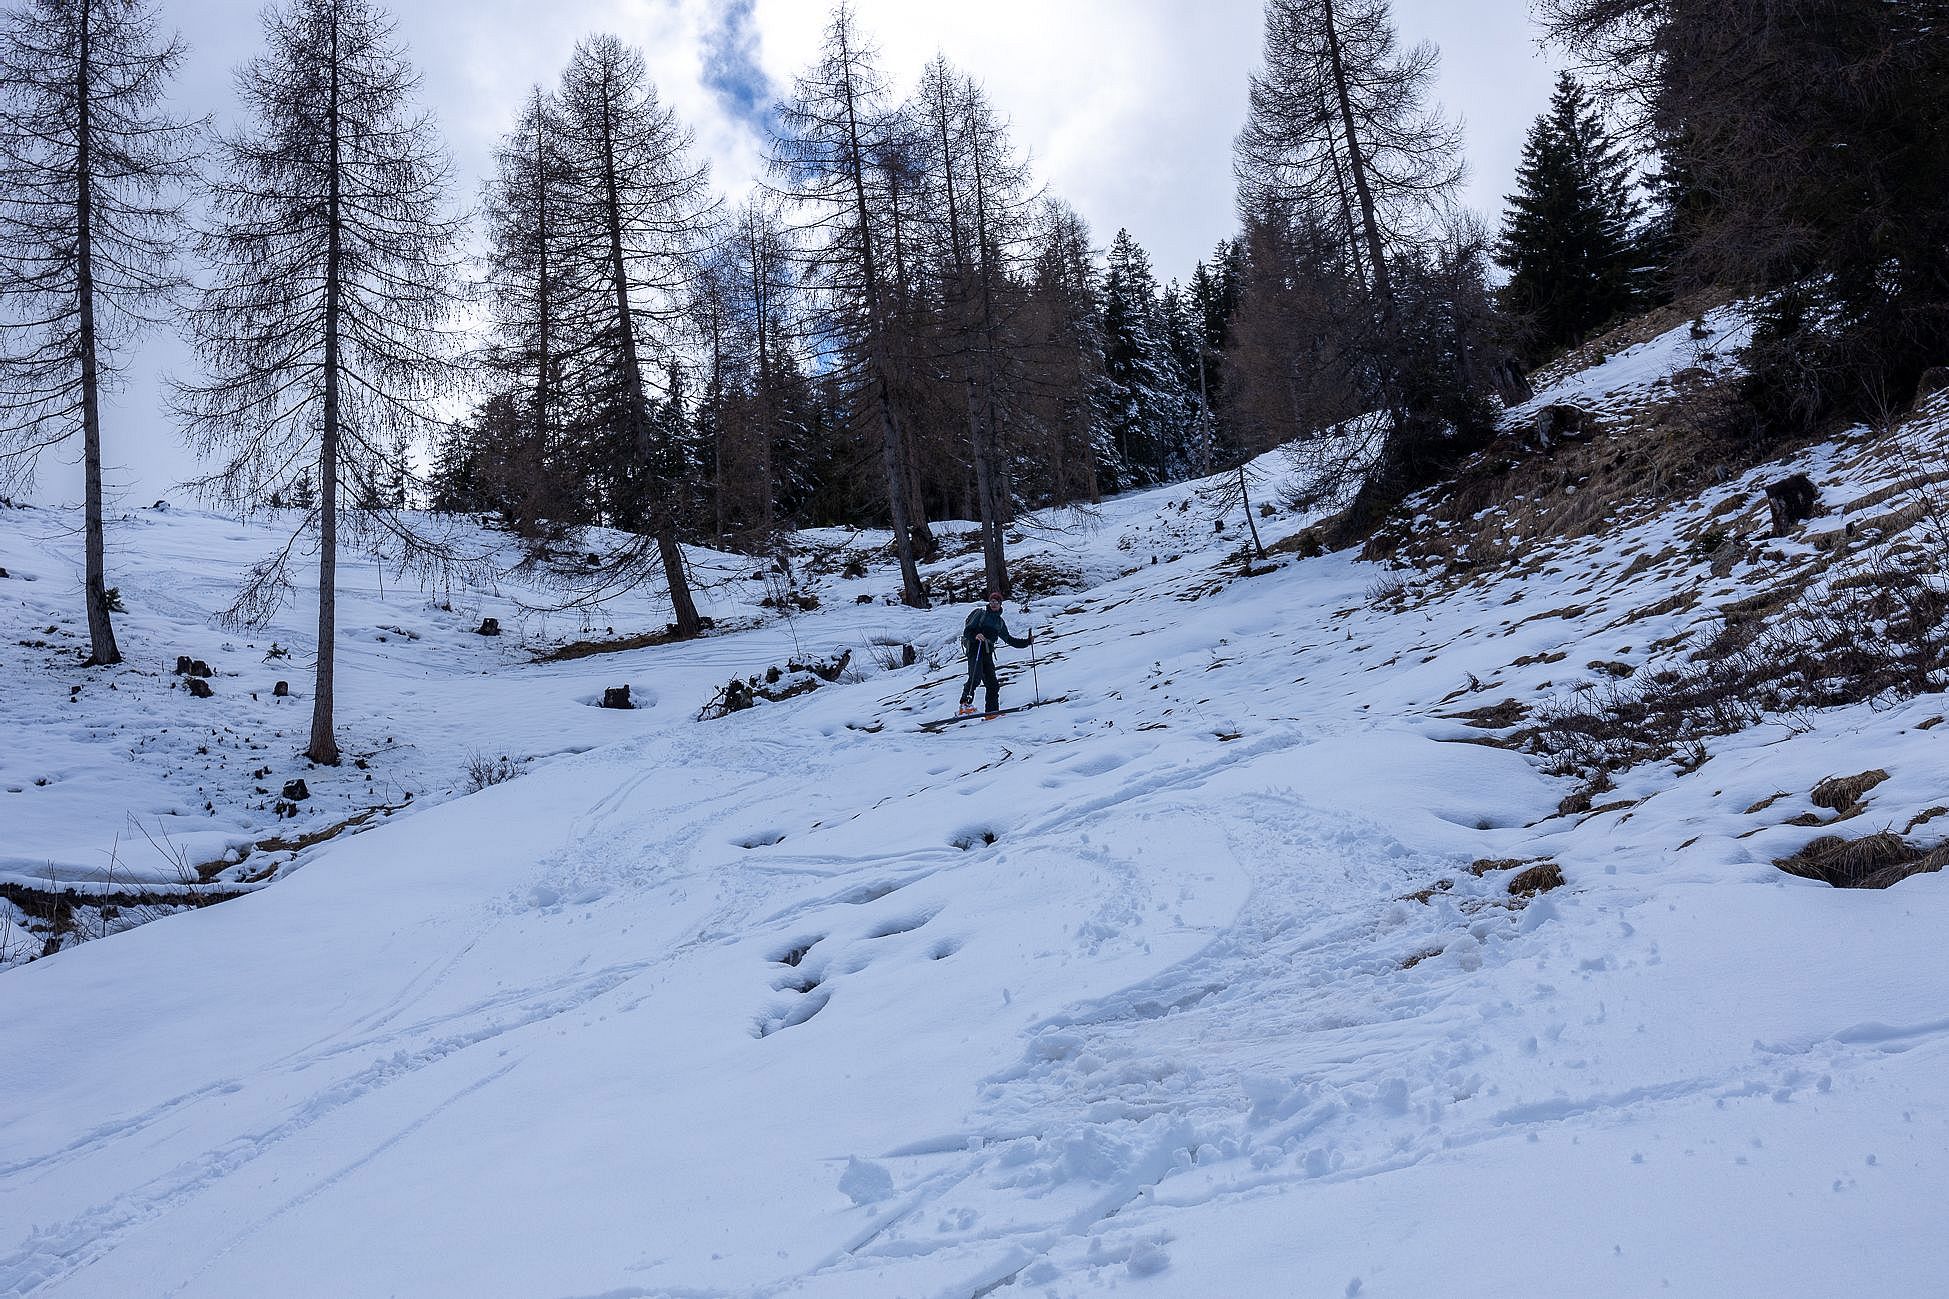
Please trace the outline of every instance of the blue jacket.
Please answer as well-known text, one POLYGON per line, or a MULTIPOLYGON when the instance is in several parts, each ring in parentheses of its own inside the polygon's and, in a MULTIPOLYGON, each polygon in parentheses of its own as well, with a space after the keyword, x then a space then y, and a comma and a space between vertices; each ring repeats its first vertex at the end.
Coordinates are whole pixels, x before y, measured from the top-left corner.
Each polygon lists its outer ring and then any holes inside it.
POLYGON ((1029 643, 1028 639, 1017 638, 1008 631, 1002 612, 992 612, 984 606, 971 613, 965 622, 960 644, 965 654, 972 658, 977 637, 985 635, 991 644, 998 638, 1017 648, 1025 648, 1029 643))

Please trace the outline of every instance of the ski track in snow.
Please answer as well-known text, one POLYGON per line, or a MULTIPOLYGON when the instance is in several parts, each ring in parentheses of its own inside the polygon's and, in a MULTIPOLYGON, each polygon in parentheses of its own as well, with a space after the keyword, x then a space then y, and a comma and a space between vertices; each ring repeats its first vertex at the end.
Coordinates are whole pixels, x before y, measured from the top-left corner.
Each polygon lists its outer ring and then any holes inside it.
MULTIPOLYGON (((1365 607, 1373 572, 1336 555, 1216 584, 1226 547, 1176 487, 1112 503, 1096 538, 1024 547, 1070 559, 1087 588, 1038 605, 1043 709, 923 735, 959 679, 922 665, 706 724, 688 720, 723 677, 785 659, 799 635, 833 647, 886 631, 945 647, 959 616, 852 607, 845 582, 801 626, 531 669, 464 639, 481 605, 419 628, 447 669, 368 688, 386 714, 347 719, 370 742, 395 733, 412 783, 465 748, 468 692, 484 689, 531 762, 527 776, 314 850, 291 877, 245 900, 160 921, 0 975, 0 1296, 462 1295, 764 1297, 1285 1294, 1386 1296, 1543 1294, 1740 1296, 1929 1293, 1949 1264, 1926 1215, 1949 1187, 1949 982, 1936 952, 1949 893, 1938 875, 1880 894, 1842 894, 1781 875, 1768 862, 1820 831, 1788 824, 1823 775, 1886 766, 1869 829, 1900 824, 1949 785, 1925 721, 1940 698, 1728 737, 1697 770, 1624 773, 1615 811, 1553 816, 1564 787, 1448 715, 1508 697, 1533 698, 1698 625, 1706 609, 1638 615, 1678 591, 1736 599, 1755 574, 1710 575, 1675 546, 1679 527, 1754 489, 1766 468, 1677 512, 1396 614, 1365 607), (1570 884, 1522 905, 1469 861, 1550 855, 1570 884), (652 709, 606 718, 581 704, 618 678, 642 683, 652 709), (1673 554, 1621 581, 1629 555, 1673 554), (1520 1249, 1483 1238, 1522 1222, 1520 1249)), ((213 515, 141 522, 184 580, 131 579, 130 642, 151 652, 220 603, 221 574, 193 567, 198 537, 254 535, 213 515)), ((1613 391, 1651 382, 1683 358, 1679 332, 1571 382, 1613 391)), ((0 560, 43 577, 23 616, 39 623, 67 550, 0 535, 0 560)), ((53 802, 22 824, 39 845, 92 832, 53 802)), ((349 606, 348 623, 406 626, 420 595, 349 606)), ((1806 461, 1868 493, 1873 467, 1816 447, 1806 461)), ((159 799, 162 785, 102 768, 97 798, 159 799)), ((142 707, 180 727, 183 703, 127 678, 142 707)), ((1027 662, 1009 661, 1010 698, 1028 690, 1027 662)), ((112 734, 113 714, 91 710, 86 735, 112 734)), ((389 639, 366 667, 415 652, 389 639)), ((1265 520, 1270 542, 1305 520, 1265 520)))

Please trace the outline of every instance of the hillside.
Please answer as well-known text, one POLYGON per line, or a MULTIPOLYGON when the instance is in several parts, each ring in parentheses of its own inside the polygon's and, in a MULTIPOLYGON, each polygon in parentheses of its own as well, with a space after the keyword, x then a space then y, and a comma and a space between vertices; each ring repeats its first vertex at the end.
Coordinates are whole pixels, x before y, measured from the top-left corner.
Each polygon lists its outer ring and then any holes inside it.
MULTIPOLYGON (((1949 460, 1949 402, 1891 433, 1860 430, 1651 509, 1621 500, 1584 528, 1511 508, 1505 544, 1459 564, 1401 550, 1392 566, 1305 551, 1313 518, 1282 509, 1256 520, 1274 555, 1246 572, 1236 511, 1218 528, 1191 485, 1115 499, 1094 520, 1028 529, 1015 553, 1043 583, 1011 625, 1036 628, 1037 656, 1008 655, 1005 701, 1044 707, 924 733, 954 706, 956 606, 920 613, 881 602, 896 585, 877 537, 816 536, 799 581, 818 606, 780 619, 754 561, 699 554, 719 630, 703 640, 534 663, 562 641, 655 630, 654 592, 619 603, 593 622, 521 614, 531 589, 428 593, 356 570, 341 601, 342 725, 366 768, 306 769, 298 748, 303 671, 265 653, 305 645, 303 604, 255 637, 212 632, 208 618, 270 531, 194 510, 137 511, 117 526, 128 667, 82 678, 71 663, 73 541, 48 512, 0 511, 8 748, 0 758, 0 879, 190 891, 177 860, 250 895, 70 945, 0 975, 0 1295, 1081 1296, 1807 1296, 1932 1293, 1949 1266, 1932 1214, 1949 1189, 1949 969, 1936 954, 1947 922, 1941 629, 1916 613, 1940 570, 1936 471, 1949 460), (848 673, 793 698, 698 721, 726 680, 852 650, 848 673), (1771 539, 1763 485, 1800 470, 1819 485, 1823 513, 1771 539), (1890 889, 1839 889, 1816 877, 1841 850, 1909 877, 1890 889), (303 852, 240 849, 384 805, 393 811, 303 852), (1695 689, 1702 677, 1745 690, 1763 679, 1778 707, 1745 711, 1695 689), (209 662, 215 694, 194 700, 168 670, 179 653, 209 662), (519 776, 467 793, 472 756, 509 757, 519 776), (280 818, 281 783, 303 777, 312 797, 280 818), (1834 670, 1766 662, 1795 643, 1834 670), (642 709, 592 706, 625 681, 642 709)), ((1536 400, 1604 399, 1613 419, 1695 360, 1684 326, 1568 376, 1536 400)), ((1284 462, 1270 457, 1261 490, 1279 501, 1284 462)))

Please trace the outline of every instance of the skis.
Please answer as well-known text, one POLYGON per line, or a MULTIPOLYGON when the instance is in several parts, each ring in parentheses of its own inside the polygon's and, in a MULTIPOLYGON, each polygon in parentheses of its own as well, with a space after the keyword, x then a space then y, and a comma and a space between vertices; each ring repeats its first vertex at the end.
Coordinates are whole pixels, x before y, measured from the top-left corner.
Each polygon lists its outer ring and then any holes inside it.
POLYGON ((920 724, 918 730, 935 734, 958 723, 989 720, 1018 713, 1042 706, 1067 701, 1067 695, 988 713, 979 712, 934 720, 920 724))

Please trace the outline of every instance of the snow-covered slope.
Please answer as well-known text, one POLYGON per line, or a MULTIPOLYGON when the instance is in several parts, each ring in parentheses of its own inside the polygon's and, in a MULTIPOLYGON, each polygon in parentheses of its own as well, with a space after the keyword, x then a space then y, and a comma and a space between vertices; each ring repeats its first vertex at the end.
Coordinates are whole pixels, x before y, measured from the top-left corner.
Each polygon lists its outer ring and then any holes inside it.
MULTIPOLYGON (((1861 825, 1901 827, 1946 792, 1939 697, 1833 710, 1713 741, 1709 754, 1624 772, 1604 809, 1557 815, 1573 785, 1456 715, 1650 665, 1754 575, 1694 561, 1671 540, 1700 517, 1754 529, 1759 473, 1621 535, 1562 547, 1539 564, 1419 598, 1345 555, 1276 559, 1249 578, 1188 487, 1113 501, 1095 527, 1023 542, 1079 585, 1008 616, 1037 630, 1037 665, 1010 655, 1006 701, 1056 703, 930 735, 916 725, 952 710, 958 608, 924 613, 853 600, 890 589, 885 570, 823 581, 819 610, 694 642, 547 665, 470 632, 493 598, 445 612, 416 591, 360 598, 347 622, 346 731, 416 804, 378 827, 309 850, 290 877, 241 900, 164 919, 0 973, 0 1293, 60 1296, 1072 1296, 1814 1296, 1937 1293, 1949 1255, 1931 1220, 1949 1185, 1949 969, 1940 958, 1949 880, 1926 874, 1885 892, 1831 890, 1770 865, 1817 833, 1809 794, 1822 777, 1885 768, 1861 825), (704 723, 692 719, 722 680, 792 658, 890 638, 922 646, 923 661, 704 723), (444 802, 469 749, 534 757, 520 778, 444 802), (625 680, 655 706, 609 714, 586 701, 625 680), (1533 895, 1513 863, 1550 858, 1567 882, 1533 895)), ((56 670, 8 671, 9 703, 49 758, 6 757, 6 778, 68 762, 69 781, 0 795, 8 870, 89 862, 120 812, 184 803, 179 779, 123 752, 217 715, 287 777, 300 714, 242 711, 264 650, 232 638, 218 715, 151 680, 125 715, 88 685, 66 726, 56 670), (20 679, 51 682, 48 698, 20 703, 20 679)), ((180 600, 178 616, 131 614, 134 670, 157 671, 214 604, 227 521, 173 514, 128 537, 123 597, 138 611, 180 600)), ((1 562, 47 599, 69 580, 47 516, 7 514, 1 562)), ((1876 487, 1876 461, 1833 447, 1810 453, 1835 504, 1876 487)), ((716 612, 752 618, 759 588, 725 561, 716 612)), ((215 836, 260 833, 255 811, 216 799, 215 836)), ((324 778, 321 798, 357 804, 358 769, 324 778)), ((1306 521, 1260 519, 1274 543, 1306 521)))

